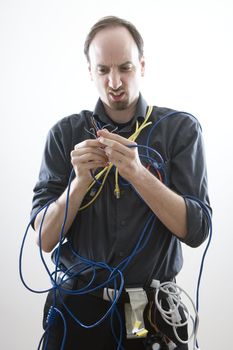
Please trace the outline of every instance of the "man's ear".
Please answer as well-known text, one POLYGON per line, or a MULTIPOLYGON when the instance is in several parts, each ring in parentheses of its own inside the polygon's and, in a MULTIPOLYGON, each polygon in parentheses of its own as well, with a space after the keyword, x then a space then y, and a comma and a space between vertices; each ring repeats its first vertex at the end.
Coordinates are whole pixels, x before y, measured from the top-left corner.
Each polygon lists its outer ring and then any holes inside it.
POLYGON ((90 77, 93 82, 93 73, 92 75, 91 65, 89 61, 88 64, 88 69, 90 76, 90 77))
POLYGON ((141 59, 140 58, 141 71, 141 75, 143 78, 145 71, 145 59, 143 55, 141 59))

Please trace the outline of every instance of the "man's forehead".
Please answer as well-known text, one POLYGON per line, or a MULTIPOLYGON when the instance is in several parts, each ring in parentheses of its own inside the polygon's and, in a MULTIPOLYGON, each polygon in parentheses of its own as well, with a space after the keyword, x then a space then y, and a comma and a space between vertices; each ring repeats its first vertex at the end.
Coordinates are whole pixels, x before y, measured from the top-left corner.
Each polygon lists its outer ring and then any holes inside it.
POLYGON ((128 61, 132 62, 137 58, 138 60, 138 49, 136 44, 133 38, 126 28, 122 27, 116 27, 112 28, 104 29, 97 33, 90 44, 89 53, 91 61, 96 64, 104 64, 102 65, 116 64, 118 65, 128 61))
POLYGON ((122 67, 128 65, 134 65, 137 63, 136 60, 139 61, 138 55, 133 58, 132 55, 123 54, 119 55, 114 55, 116 54, 112 53, 109 55, 94 55, 96 56, 90 55, 90 59, 91 63, 97 67, 101 68, 102 67, 122 67))
POLYGON ((128 29, 123 26, 112 26, 102 29, 96 33, 92 41, 92 42, 102 40, 100 41, 108 40, 114 38, 115 40, 118 39, 121 41, 124 39, 131 41, 131 40, 135 41, 134 40, 131 34, 128 29))

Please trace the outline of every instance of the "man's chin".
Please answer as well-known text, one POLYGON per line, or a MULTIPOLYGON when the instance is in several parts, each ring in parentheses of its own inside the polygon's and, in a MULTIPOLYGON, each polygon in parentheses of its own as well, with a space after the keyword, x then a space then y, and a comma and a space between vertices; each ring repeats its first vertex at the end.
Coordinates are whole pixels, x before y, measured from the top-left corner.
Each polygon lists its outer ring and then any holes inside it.
POLYGON ((128 101, 123 101, 115 102, 109 101, 109 106, 112 110, 116 110, 121 111, 127 109, 129 106, 128 101))

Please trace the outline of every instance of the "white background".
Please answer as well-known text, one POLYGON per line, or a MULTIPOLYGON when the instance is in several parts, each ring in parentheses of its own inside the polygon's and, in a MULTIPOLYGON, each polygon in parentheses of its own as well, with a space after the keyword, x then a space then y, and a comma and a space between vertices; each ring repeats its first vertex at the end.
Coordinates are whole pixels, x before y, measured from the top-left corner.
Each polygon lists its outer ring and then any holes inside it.
MULTIPOLYGON (((0 0, 0 97, 1 207, 1 242, 0 253, 1 279, 0 297, 1 350, 36 350, 42 331, 41 325, 42 311, 45 295, 34 294, 25 289, 19 278, 18 261, 21 242, 29 217, 33 187, 36 182, 46 135, 49 129, 58 119, 86 108, 92 109, 97 99, 97 95, 88 75, 83 52, 83 43, 90 26, 102 16, 112 14, 131 20, 144 36, 147 71, 141 91, 149 103, 184 110, 194 114, 201 122, 205 141, 209 180, 209 192, 214 213, 213 220, 213 239, 206 258, 201 286, 199 342, 202 350, 230 349, 232 329, 232 295, 233 291, 232 272, 232 177, 232 127, 233 35, 233 4, 231 0, 159 0, 131 1, 123 0, 113 1, 43 0, 0 0)), ((34 232, 30 231, 25 250, 24 268, 26 281, 32 288, 39 289, 49 287, 49 282, 42 268, 34 239, 34 232)), ((195 250, 184 246, 185 265, 177 282, 194 297, 201 256, 205 245, 195 250)))

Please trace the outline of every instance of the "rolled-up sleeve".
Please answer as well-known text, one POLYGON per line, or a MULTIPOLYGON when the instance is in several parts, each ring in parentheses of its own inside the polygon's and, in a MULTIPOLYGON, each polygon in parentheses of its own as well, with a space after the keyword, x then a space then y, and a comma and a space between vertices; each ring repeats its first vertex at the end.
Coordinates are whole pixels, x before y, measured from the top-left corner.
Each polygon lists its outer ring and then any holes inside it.
POLYGON ((209 215, 204 211, 202 206, 197 202, 194 200, 185 198, 185 200, 187 211, 187 223, 188 231, 186 236, 183 242, 192 247, 197 247, 203 243, 208 236, 209 231, 210 227, 209 218, 211 215, 211 209, 207 203, 204 205, 206 205, 206 209, 209 213, 209 215))
POLYGON ((39 173, 39 178, 33 190, 34 194, 32 202, 31 218, 33 218, 38 210, 47 203, 52 200, 56 200, 64 191, 66 189, 70 173, 72 168, 70 162, 69 154, 70 146, 65 148, 64 147, 64 142, 70 139, 64 133, 68 133, 67 124, 64 120, 63 124, 64 126, 63 131, 60 127, 59 124, 55 125, 49 132, 47 136, 44 152, 39 173))
POLYGON ((207 181, 207 173, 203 138, 202 134, 202 130, 198 121, 194 118, 190 117, 185 117, 181 122, 177 133, 176 134, 176 142, 173 143, 173 147, 171 161, 171 186, 174 191, 183 196, 184 196, 187 210, 187 235, 182 241, 186 244, 192 247, 197 247, 204 242, 208 236, 210 223, 209 222, 212 212, 209 201, 207 181))

